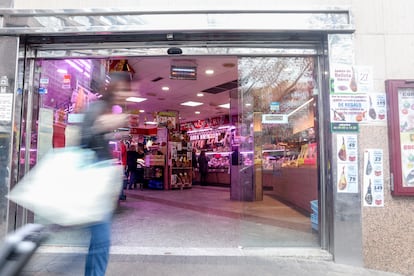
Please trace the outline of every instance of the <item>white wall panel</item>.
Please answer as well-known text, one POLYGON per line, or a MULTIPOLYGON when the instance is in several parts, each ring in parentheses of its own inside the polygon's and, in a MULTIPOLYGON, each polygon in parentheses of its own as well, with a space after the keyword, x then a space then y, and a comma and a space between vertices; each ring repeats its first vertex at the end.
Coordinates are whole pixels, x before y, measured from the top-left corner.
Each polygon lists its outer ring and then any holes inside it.
POLYGON ((387 35, 385 41, 386 70, 386 79, 414 79, 414 33, 410 34, 392 35, 387 35))
POLYGON ((392 1, 388 0, 384 2, 384 23, 385 33, 412 34, 414 33, 414 18, 413 14, 414 8, 414 1, 410 0, 396 0, 392 1))
POLYGON ((384 13, 382 4, 383 0, 354 0, 352 4, 352 14, 353 14, 356 33, 366 33, 370 34, 374 33, 376 34, 384 32, 384 13))
POLYGON ((364 65, 373 66, 373 71, 374 81, 379 80, 381 84, 378 88, 377 86, 374 87, 376 91, 384 91, 384 80, 386 76, 386 67, 385 46, 384 35, 366 35, 362 34, 355 36, 355 56, 356 64, 360 65, 364 65))

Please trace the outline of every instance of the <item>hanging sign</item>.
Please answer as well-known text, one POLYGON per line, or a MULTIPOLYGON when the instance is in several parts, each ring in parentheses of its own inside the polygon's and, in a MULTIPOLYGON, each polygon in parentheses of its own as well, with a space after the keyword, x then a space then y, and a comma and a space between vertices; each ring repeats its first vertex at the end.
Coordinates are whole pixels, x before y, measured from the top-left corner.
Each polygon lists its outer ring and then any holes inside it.
POLYGON ((172 111, 163 111, 157 113, 156 118, 157 121, 159 126, 167 127, 168 129, 172 130, 177 128, 177 122, 178 112, 172 111))
POLYGON ((43 85, 48 85, 49 83, 49 78, 40 78, 39 83, 43 85))
POLYGON ((280 103, 278 102, 271 102, 270 105, 270 110, 275 112, 279 112, 280 110, 280 103))
POLYGON ((71 75, 69 74, 64 74, 63 77, 63 83, 65 84, 69 84, 71 81, 71 75))
POLYGON ((67 89, 71 87, 71 76, 70 74, 67 74, 63 75, 63 81, 62 88, 67 89))
POLYGON ((262 123, 265 124, 287 124, 288 122, 288 116, 283 114, 263 114, 262 117, 262 123))

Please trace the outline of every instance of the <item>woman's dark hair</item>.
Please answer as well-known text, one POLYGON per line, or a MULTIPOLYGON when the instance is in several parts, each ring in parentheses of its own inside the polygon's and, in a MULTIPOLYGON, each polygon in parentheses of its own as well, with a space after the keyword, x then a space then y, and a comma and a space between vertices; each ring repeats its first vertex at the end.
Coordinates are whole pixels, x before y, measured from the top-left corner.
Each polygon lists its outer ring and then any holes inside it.
POLYGON ((129 72, 112 72, 108 74, 110 81, 108 85, 101 94, 102 94, 102 98, 101 99, 108 102, 113 102, 114 96, 114 92, 122 90, 129 90, 130 88, 130 81, 131 81, 129 72))

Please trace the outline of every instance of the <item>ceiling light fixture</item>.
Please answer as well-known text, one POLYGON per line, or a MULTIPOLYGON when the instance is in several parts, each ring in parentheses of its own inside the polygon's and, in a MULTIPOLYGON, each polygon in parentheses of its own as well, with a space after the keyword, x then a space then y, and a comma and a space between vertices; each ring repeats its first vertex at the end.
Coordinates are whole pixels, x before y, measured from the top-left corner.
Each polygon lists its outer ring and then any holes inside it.
POLYGON ((183 80, 196 80, 197 78, 197 67, 195 66, 179 66, 171 65, 170 70, 170 79, 183 80))
POLYGON ((198 98, 199 97, 203 97, 205 95, 202 93, 197 93, 198 98))
POLYGON ((192 107, 203 105, 204 104, 200 102, 188 101, 186 102, 184 102, 179 105, 189 106, 193 106, 192 107))
POLYGON ((214 70, 210 69, 206 69, 208 70, 205 70, 205 74, 210 75, 214 74, 214 70))
POLYGON ((164 91, 169 91, 170 88, 167 86, 163 86, 162 89, 164 91))
POLYGON ((57 71, 58 73, 67 74, 67 70, 65 69, 57 69, 57 71))
POLYGON ((226 103, 228 104, 224 104, 218 105, 218 107, 227 108, 229 109, 230 107, 230 103, 226 103))
POLYGON ((148 98, 133 97, 128 97, 126 100, 126 101, 139 103, 140 102, 146 101, 147 99, 148 98))
POLYGON ((202 112, 198 111, 195 111, 195 114, 200 114, 202 112))

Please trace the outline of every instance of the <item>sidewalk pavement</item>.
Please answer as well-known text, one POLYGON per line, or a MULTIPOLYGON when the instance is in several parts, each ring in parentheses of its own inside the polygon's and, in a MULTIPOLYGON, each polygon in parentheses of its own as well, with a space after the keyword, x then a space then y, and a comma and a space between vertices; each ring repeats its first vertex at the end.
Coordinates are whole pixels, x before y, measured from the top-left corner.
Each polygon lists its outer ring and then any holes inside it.
MULTIPOLYGON (((176 276, 223 276, 232 275, 265 276, 270 275, 285 276, 316 276, 321 275, 338 276, 353 275, 391 276, 396 274, 337 264, 332 261, 332 255, 320 248, 317 233, 312 230, 309 218, 265 194, 264 200, 259 202, 239 202, 229 200, 229 189, 214 187, 195 187, 190 190, 141 191, 135 190, 126 190, 127 200, 121 202, 113 222, 111 256, 106 276, 124 275, 129 276, 176 276)), ((80 231, 64 231, 56 229, 46 244, 40 247, 24 270, 23 276, 83 275, 88 235, 80 231)))
MULTIPOLYGON (((401 274, 392 273, 345 265, 337 264, 329 260, 291 257, 251 256, 219 256, 220 252, 216 252, 216 256, 193 256, 173 255, 175 252, 165 252, 165 255, 115 254, 111 254, 110 261, 106 275, 111 276, 127 275, 128 276, 176 276, 211 276, 209 275, 220 276, 236 275, 239 276, 250 276, 254 275, 261 276, 317 276, 321 275, 336 276, 343 276, 347 275, 358 276, 396 276, 401 274)), ((23 276, 53 276, 58 275, 67 276, 72 275, 74 276, 83 275, 83 268, 85 260, 85 253, 42 253, 41 249, 40 252, 35 254, 22 273, 23 276)))

